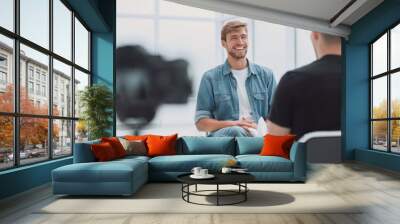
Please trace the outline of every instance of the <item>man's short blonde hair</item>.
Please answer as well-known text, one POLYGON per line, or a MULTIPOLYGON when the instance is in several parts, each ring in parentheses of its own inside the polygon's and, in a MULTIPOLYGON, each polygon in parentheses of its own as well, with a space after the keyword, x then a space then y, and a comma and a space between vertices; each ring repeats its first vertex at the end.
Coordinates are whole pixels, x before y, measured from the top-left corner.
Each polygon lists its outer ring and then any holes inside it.
POLYGON ((221 33, 221 40, 227 41, 226 40, 226 38, 227 34, 231 32, 239 29, 243 27, 244 27, 247 33, 247 24, 245 22, 237 21, 229 21, 231 22, 227 22, 222 28, 221 33))

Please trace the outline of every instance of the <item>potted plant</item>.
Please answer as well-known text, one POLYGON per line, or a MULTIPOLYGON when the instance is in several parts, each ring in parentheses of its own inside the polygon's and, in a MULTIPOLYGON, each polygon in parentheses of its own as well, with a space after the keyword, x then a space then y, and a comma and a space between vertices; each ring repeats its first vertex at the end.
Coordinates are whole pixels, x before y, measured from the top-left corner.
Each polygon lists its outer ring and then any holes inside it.
POLYGON ((110 136, 109 130, 112 124, 112 119, 113 100, 112 93, 106 85, 100 84, 96 84, 86 87, 81 93, 80 91, 79 106, 81 107, 82 111, 81 117, 83 121, 82 123, 87 127, 89 141, 90 140, 96 139, 107 136, 110 136))

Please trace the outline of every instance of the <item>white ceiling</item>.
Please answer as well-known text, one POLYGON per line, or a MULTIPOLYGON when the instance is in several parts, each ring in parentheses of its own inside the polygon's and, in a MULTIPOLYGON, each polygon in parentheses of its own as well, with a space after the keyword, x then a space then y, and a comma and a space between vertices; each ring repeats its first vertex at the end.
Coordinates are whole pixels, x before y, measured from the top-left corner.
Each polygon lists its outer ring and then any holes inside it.
POLYGON ((382 2, 384 0, 168 0, 170 1, 196 7, 255 19, 314 31, 318 31, 346 37, 350 34, 350 26, 382 2), (353 3, 334 20, 335 16, 349 3, 353 3))
POLYGON ((338 12, 350 2, 350 0, 250 0, 246 1, 240 0, 226 0, 228 1, 240 3, 244 3, 252 6, 266 8, 298 15, 320 19, 328 21, 338 12))

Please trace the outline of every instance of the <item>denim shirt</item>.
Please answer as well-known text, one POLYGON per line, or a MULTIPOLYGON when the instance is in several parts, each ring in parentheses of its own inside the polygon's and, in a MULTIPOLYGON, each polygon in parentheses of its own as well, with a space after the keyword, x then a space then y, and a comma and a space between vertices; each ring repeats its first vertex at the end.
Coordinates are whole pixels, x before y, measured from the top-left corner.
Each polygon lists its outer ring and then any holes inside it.
MULTIPOLYGON (((225 63, 208 71, 203 75, 198 92, 195 119, 195 123, 203 118, 210 118, 218 120, 239 120, 239 102, 237 92, 237 83, 232 73, 228 60, 225 63)), ((273 73, 270 69, 248 62, 248 66, 249 74, 245 83, 247 93, 252 111, 252 117, 255 122, 257 122, 261 116, 266 119, 271 107, 273 95, 276 87, 276 82, 273 73)))

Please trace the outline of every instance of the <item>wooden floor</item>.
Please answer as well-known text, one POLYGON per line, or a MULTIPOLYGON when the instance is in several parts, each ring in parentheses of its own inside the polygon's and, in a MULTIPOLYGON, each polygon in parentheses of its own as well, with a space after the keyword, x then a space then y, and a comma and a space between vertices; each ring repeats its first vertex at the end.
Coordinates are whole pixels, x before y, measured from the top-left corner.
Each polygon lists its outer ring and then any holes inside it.
POLYGON ((53 200, 49 184, 0 202, 0 223, 25 223, 29 224, 76 223, 92 224, 96 223, 113 224, 155 224, 159 223, 164 224, 196 223, 201 224, 218 224, 223 223, 232 224, 287 223, 302 223, 306 224, 321 223, 359 223, 400 224, 400 174, 386 171, 357 163, 345 163, 347 164, 324 165, 311 165, 309 173, 308 182, 318 184, 333 192, 346 201, 364 202, 368 205, 362 209, 362 213, 352 214, 233 214, 113 214, 36 214, 32 212, 53 200))

